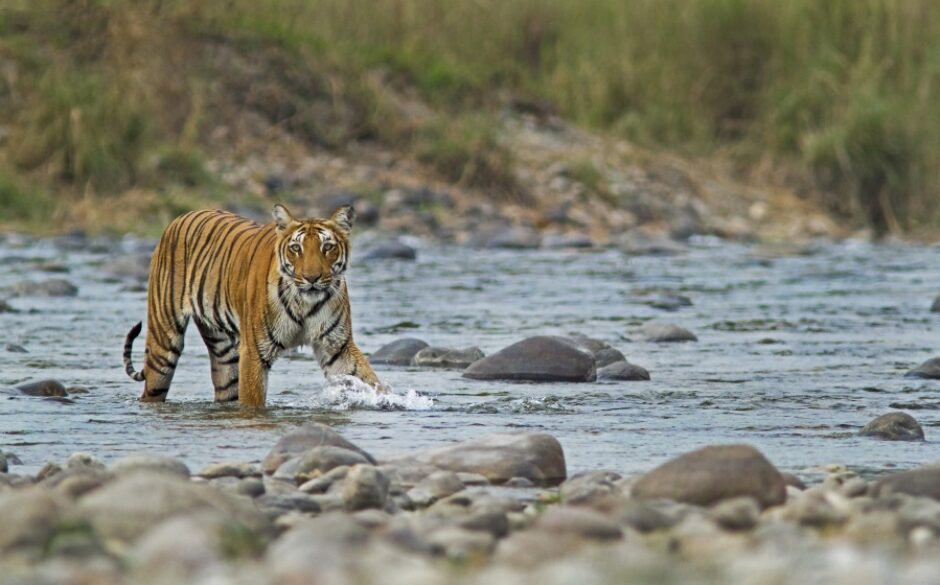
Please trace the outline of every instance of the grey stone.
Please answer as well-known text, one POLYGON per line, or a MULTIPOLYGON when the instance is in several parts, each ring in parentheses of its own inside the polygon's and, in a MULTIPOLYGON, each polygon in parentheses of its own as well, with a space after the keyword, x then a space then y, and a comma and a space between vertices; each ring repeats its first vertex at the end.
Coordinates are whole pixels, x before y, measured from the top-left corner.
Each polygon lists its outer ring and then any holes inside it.
POLYGON ((633 496, 640 499, 665 499, 703 506, 707 506, 723 500, 741 496, 752 496, 763 508, 784 503, 786 496, 786 486, 780 473, 757 449, 748 445, 719 445, 705 447, 682 455, 658 467, 640 478, 632 487, 633 496))
POLYGON ((117 475, 125 475, 141 471, 174 475, 184 478, 190 478, 190 472, 187 466, 180 460, 167 456, 144 454, 132 454, 115 461, 110 467, 110 471, 117 475))
POLYGON ((62 500, 46 490, 33 488, 0 493, 0 516, 3 520, 0 524, 0 552, 22 547, 41 547, 48 542, 62 518, 66 508, 62 500))
POLYGON ((541 514, 535 522, 534 528, 552 534, 569 534, 591 540, 609 541, 622 538, 623 532, 620 526, 601 513, 587 508, 564 506, 553 506, 541 514))
POLYGON ((626 361, 624 354, 615 348, 604 348, 593 353, 595 360, 596 368, 600 369, 615 363, 623 361, 626 361))
POLYGON ((468 530, 457 527, 445 527, 429 533, 427 539, 433 550, 438 551, 452 561, 463 562, 476 558, 487 557, 494 551, 496 544, 495 538, 489 532, 468 530))
POLYGON ((348 465, 340 465, 330 470, 321 476, 317 477, 306 482, 299 486, 299 490, 306 493, 324 493, 335 483, 345 478, 350 468, 348 465))
POLYGON ((728 530, 750 530, 757 525, 761 511, 758 502, 750 497, 739 497, 721 501, 712 508, 709 513, 713 520, 720 526, 728 530))
POLYGON ((928 497, 940 501, 940 464, 933 464, 905 471, 894 473, 876 481, 871 487, 871 494, 876 497, 880 497, 899 493, 914 496, 928 497))
POLYGON ((78 293, 78 287, 72 283, 64 279, 58 278, 54 278, 39 282, 33 281, 25 281, 15 284, 8 289, 12 296, 29 297, 75 297, 78 293))
POLYGON ((313 479, 332 470, 337 467, 373 463, 360 452, 340 447, 326 446, 311 448, 285 463, 274 473, 273 477, 296 482, 303 482, 309 479, 313 479))
POLYGON ((418 506, 425 507, 440 499, 451 495, 464 489, 464 485, 455 473, 450 471, 438 471, 428 476, 419 482, 411 489, 406 494, 414 504, 418 506))
POLYGON ((266 493, 259 496, 254 500, 260 509, 268 514, 271 518, 294 511, 302 513, 315 514, 321 512, 321 505, 317 500, 308 494, 300 492, 286 494, 270 494, 266 493))
POLYGON ((681 520, 678 516, 668 513, 652 503, 640 500, 628 500, 615 514, 619 522, 641 533, 648 533, 671 528, 681 520))
POLYGON ((395 259, 398 260, 415 260, 417 256, 417 252, 415 248, 399 240, 395 239, 373 243, 362 255, 362 260, 366 261, 395 259))
POLYGON ((477 347, 471 347, 459 349, 435 347, 425 347, 417 352, 412 359, 412 365, 420 367, 463 368, 484 357, 484 353, 477 347))
POLYGON ((78 501, 77 516, 89 522, 102 537, 128 541, 136 539, 156 524, 170 517, 191 515, 205 511, 214 511, 226 516, 252 532, 261 534, 270 532, 271 526, 266 517, 258 511, 250 499, 230 495, 206 485, 200 485, 175 475, 140 471, 120 477, 83 497, 78 501))
POLYGON ((938 295, 934 300, 932 305, 931 306, 930 310, 931 312, 940 313, 940 295, 938 295))
POLYGON ((916 368, 909 371, 906 375, 908 377, 913 377, 931 379, 940 379, 940 357, 936 358, 933 358, 926 361, 916 368))
POLYGON ((490 509, 482 509, 477 511, 472 510, 466 515, 459 520, 458 525, 463 528, 469 530, 475 530, 488 532, 497 538, 501 538, 507 535, 510 530, 508 517, 506 513, 500 510, 490 509))
POLYGON ((561 446, 554 437, 543 433, 498 433, 431 450, 414 456, 416 461, 455 472, 468 472, 483 475, 491 482, 502 483, 521 476, 538 484, 556 484, 566 479, 565 457, 561 446))
POLYGON ((316 518, 303 520, 272 544, 266 553, 266 564, 276 578, 274 582, 295 583, 346 582, 341 573, 336 572, 350 567, 358 563, 361 554, 369 540, 369 531, 346 514, 328 513, 316 518))
POLYGON ((686 342, 697 341, 697 337, 692 333, 686 329, 671 323, 651 322, 644 323, 640 330, 641 335, 646 341, 658 343, 675 342, 686 342))
POLYGON ((588 505, 599 500, 603 500, 619 492, 619 488, 613 483, 622 477, 617 473, 605 471, 596 471, 592 472, 582 472, 568 479, 560 485, 559 492, 562 502, 569 505, 588 505))
POLYGON ((355 451, 363 456, 370 464, 375 462, 371 455, 348 441, 328 426, 318 423, 308 423, 280 438, 265 458, 262 464, 262 470, 267 474, 272 474, 282 463, 315 447, 332 446, 355 451))
POLYGON ((600 368, 597 372, 597 380, 604 380, 633 381, 646 381, 650 380, 650 376, 647 370, 640 366, 624 361, 619 361, 600 368))
POLYGON ((223 477, 234 477, 238 478, 253 477, 261 477, 261 471, 258 466, 246 463, 232 462, 223 462, 209 465, 199 472, 198 476, 208 479, 223 477))
POLYGON ((371 355, 369 359, 372 364, 389 365, 410 365, 415 355, 421 350, 428 347, 427 343, 421 340, 412 338, 402 338, 394 341, 383 346, 371 355))
POLYGON ((906 413, 900 412, 892 412, 877 417, 862 428, 860 434, 864 436, 870 436, 885 440, 898 441, 923 441, 925 437, 923 429, 919 422, 913 417, 906 413))
POLYGON ((41 397, 64 397, 68 396, 67 388, 62 383, 57 380, 51 379, 46 379, 34 382, 18 385, 15 389, 23 395, 41 397))
POLYGON ((356 511, 371 508, 384 508, 387 499, 389 488, 389 478, 376 467, 371 465, 355 465, 349 471, 343 481, 342 497, 347 510, 356 511))
POLYGON ((575 346, 570 340, 561 337, 537 336, 528 338, 509 346, 470 365, 463 373, 464 377, 483 380, 512 380, 590 382, 596 379, 595 361, 593 356, 575 346))

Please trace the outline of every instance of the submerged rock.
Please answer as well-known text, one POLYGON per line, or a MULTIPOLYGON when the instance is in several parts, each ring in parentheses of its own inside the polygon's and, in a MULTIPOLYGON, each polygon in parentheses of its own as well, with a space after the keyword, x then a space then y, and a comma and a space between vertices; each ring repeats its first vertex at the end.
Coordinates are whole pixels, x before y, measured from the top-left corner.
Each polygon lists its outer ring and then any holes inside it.
POLYGON ((370 463, 376 463, 371 455, 345 439, 328 426, 318 423, 308 423, 281 437, 262 462, 262 470, 267 474, 271 474, 286 461, 316 447, 329 446, 339 447, 357 452, 363 456, 370 463))
POLYGON ((731 498, 743 496, 753 497, 764 508, 783 503, 786 498, 786 485, 779 471, 754 447, 740 444, 708 446, 682 455, 660 466, 641 477, 632 487, 632 495, 639 499, 666 499, 684 503, 706 506, 731 498))
POLYGON ((878 417, 870 422, 861 429, 860 434, 864 436, 871 436, 886 440, 903 441, 921 441, 925 439, 924 431, 919 422, 909 414, 901 412, 892 412, 878 417))
POLYGON ((566 338, 549 336, 535 336, 513 344, 470 365, 463 373, 464 377, 483 380, 512 380, 590 382, 596 379, 595 361, 592 355, 580 349, 566 338))
POLYGON ((515 478, 524 478, 539 484, 556 484, 566 479, 565 457, 561 446, 553 436, 542 433, 499 433, 431 450, 414 456, 413 460, 447 470, 480 474, 495 483, 503 483, 515 478))
POLYGON ((932 306, 931 307, 931 312, 940 313, 940 295, 938 295, 933 302, 932 306))
POLYGON ((906 377, 913 377, 931 379, 940 379, 940 357, 927 360, 919 366, 907 372, 906 377))
POLYGON ((373 364, 396 365, 410 365, 414 357, 419 351, 428 347, 427 343, 421 340, 413 338, 402 338, 385 345, 380 348, 370 356, 369 361, 373 364))
POLYGON ((637 381, 646 381, 650 380, 650 376, 647 370, 640 366, 624 361, 619 361, 601 368, 597 372, 597 380, 604 380, 637 381))
POLYGON ((20 385, 14 388, 23 395, 39 397, 67 397, 68 393, 66 388, 62 383, 57 380, 51 379, 47 379, 20 385))
POLYGON ((435 347, 425 347, 416 353, 412 359, 412 365, 422 367, 464 368, 484 357, 484 353, 477 347, 471 347, 458 349, 435 347))
POLYGON ((646 341, 659 343, 672 342, 683 342, 698 341, 697 337, 690 331, 674 324, 657 322, 647 322, 641 327, 640 332, 642 336, 646 341))

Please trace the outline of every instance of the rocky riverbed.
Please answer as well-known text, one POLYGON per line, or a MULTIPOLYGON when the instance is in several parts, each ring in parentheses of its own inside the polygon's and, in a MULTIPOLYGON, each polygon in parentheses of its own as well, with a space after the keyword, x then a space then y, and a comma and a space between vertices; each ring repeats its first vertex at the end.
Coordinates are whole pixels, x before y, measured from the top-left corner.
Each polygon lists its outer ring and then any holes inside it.
POLYGON ((197 470, 159 452, 129 455, 106 464, 84 452, 47 464, 36 474, 16 474, 15 455, 0 456, 0 498, 0 581, 5 584, 322 583, 431 584, 604 583, 891 584, 934 582, 940 572, 940 467, 927 467, 865 479, 839 465, 826 466, 821 481, 808 486, 792 475, 781 473, 759 450, 747 445, 711 445, 681 455, 645 473, 623 476, 614 471, 592 470, 568 476, 564 449, 547 433, 500 433, 387 459, 378 459, 327 426, 310 422, 282 436, 261 461, 218 462, 197 470))

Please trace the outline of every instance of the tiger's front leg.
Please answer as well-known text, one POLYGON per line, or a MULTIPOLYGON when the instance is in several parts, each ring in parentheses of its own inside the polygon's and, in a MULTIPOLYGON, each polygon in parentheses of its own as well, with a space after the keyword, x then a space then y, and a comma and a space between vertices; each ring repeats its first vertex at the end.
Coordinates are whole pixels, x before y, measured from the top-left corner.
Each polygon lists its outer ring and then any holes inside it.
POLYGON ((338 375, 348 375, 356 377, 381 392, 385 392, 385 387, 381 383, 364 355, 350 336, 339 340, 323 337, 314 347, 314 351, 322 370, 327 377, 338 375))
POLYGON ((256 407, 261 407, 265 406, 268 373, 272 364, 262 356, 254 334, 246 337, 244 329, 242 335, 242 341, 239 352, 239 366, 238 399, 241 405, 256 407))

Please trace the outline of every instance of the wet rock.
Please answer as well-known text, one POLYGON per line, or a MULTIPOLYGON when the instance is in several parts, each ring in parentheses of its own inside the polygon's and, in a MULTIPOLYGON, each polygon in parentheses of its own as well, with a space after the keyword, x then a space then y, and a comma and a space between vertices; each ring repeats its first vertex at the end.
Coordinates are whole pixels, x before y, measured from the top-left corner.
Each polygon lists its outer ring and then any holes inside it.
POLYGON ((615 348, 604 348, 593 353, 595 360, 595 366, 599 369, 621 361, 626 361, 624 354, 615 348))
POLYGON ((923 429, 918 421, 907 413, 899 412, 892 412, 878 417, 867 424, 861 429, 860 434, 864 436, 870 436, 886 440, 899 441, 923 441, 925 437, 923 429))
POLYGON ((371 364, 400 365, 410 365, 414 357, 419 351, 428 347, 427 343, 421 340, 412 338, 402 338, 394 341, 383 346, 371 355, 369 359, 371 364))
POLYGON ((65 503, 47 490, 33 489, 0 492, 0 552, 22 547, 40 547, 46 544, 52 536, 65 511, 65 503))
POLYGON ((425 347, 416 353, 412 359, 412 365, 420 367, 463 368, 484 357, 484 353, 477 347, 470 347, 461 349, 457 349, 434 347, 425 347))
POLYGON ((216 512, 239 524, 252 533, 261 534, 270 533, 270 523, 249 499, 233 496, 205 485, 200 485, 175 475, 141 471, 120 477, 83 497, 78 501, 77 516, 89 522, 103 538, 130 541, 139 537, 159 522, 172 517, 193 515, 205 511, 216 512))
POLYGON ((233 477, 237 478, 254 477, 261 477, 261 471, 258 466, 246 463, 232 462, 223 462, 209 465, 199 472, 198 476, 208 479, 223 477, 233 477))
POLYGON ((9 343, 5 347, 5 351, 12 353, 29 353, 23 346, 17 344, 9 343))
POLYGON ((538 484, 554 484, 566 479, 565 457, 561 446, 555 438, 543 433, 500 433, 466 441, 425 452, 413 457, 417 461, 455 472, 468 472, 483 475, 491 482, 502 483, 516 477, 526 478, 538 484))
POLYGON ((562 483, 559 489, 561 501, 570 505, 588 505, 596 501, 605 499, 620 491, 614 482, 621 479, 620 475, 612 472, 602 471, 595 472, 583 472, 576 475, 562 483))
POLYGON ((613 363, 601 368, 597 372, 597 380, 644 381, 650 380, 650 376, 647 370, 642 367, 628 362, 624 360, 613 363))
POLYGON ((328 426, 318 423, 307 423, 297 429, 281 437, 265 458, 262 464, 262 470, 267 474, 271 474, 286 461, 316 447, 331 446, 352 450, 362 455, 370 463, 376 462, 370 455, 341 436, 328 426))
POLYGON ((395 259, 396 260, 415 260, 417 256, 417 252, 415 248, 397 239, 373 243, 368 249, 363 252, 361 259, 366 261, 385 260, 395 259))
POLYGON ((75 297, 78 293, 78 287, 72 283, 64 279, 58 278, 54 278, 43 281, 24 281, 13 285, 8 290, 13 296, 30 297, 75 297))
POLYGON ((384 508, 387 499, 389 488, 389 478, 376 467, 371 465, 355 465, 349 471, 343 481, 342 495, 346 510, 355 511, 371 508, 384 508))
POLYGON ((541 244, 543 248, 554 249, 584 249, 593 247, 594 243, 588 236, 581 234, 547 234, 542 239, 541 244))
POLYGON ((728 499, 741 496, 751 496, 764 508, 783 503, 786 497, 786 486, 778 470, 756 449, 748 445, 719 445, 705 447, 682 455, 658 467, 640 478, 632 487, 633 496, 640 499, 665 499, 702 506, 706 506, 728 499))
POLYGON ((303 480, 312 478, 328 472, 337 467, 374 463, 360 452, 340 447, 330 446, 324 446, 309 449, 296 458, 286 462, 275 472, 274 477, 295 480, 299 479, 303 480))
POLYGON ((930 311, 936 313, 940 313, 940 295, 938 295, 934 300, 932 305, 931 306, 930 311))
POLYGON ((46 379, 35 382, 20 385, 15 388, 20 393, 27 396, 44 397, 67 397, 68 393, 65 386, 57 380, 51 379, 46 379))
POLYGON ((673 342, 684 342, 697 341, 697 337, 688 330, 674 324, 657 322, 647 322, 641 327, 640 332, 645 341, 658 343, 673 342))
POLYGON ((623 532, 619 525, 610 520, 608 516, 587 508, 564 506, 553 506, 540 515, 533 528, 552 534, 569 534, 591 540, 608 541, 622 538, 623 532))
POLYGON ((346 465, 341 465, 333 468, 323 475, 310 480, 304 483, 298 487, 299 491, 307 493, 323 493, 327 491, 337 482, 343 480, 351 468, 346 465))
POLYGON ((417 506, 421 507, 425 507, 443 498, 454 494, 464 489, 464 484, 455 473, 448 471, 437 471, 419 482, 411 489, 407 493, 408 498, 417 506))
POLYGON ((470 365, 463 373, 464 377, 483 380, 512 380, 590 382, 596 379, 595 362, 593 356, 581 350, 566 338, 549 336, 535 336, 513 344, 470 365))
POLYGON ((913 377, 931 379, 940 379, 940 356, 926 361, 916 368, 909 371, 906 375, 908 377, 913 377))
POLYGON ((892 474, 875 482, 871 487, 871 494, 876 497, 883 497, 892 494, 903 494, 914 496, 928 497, 940 501, 940 465, 934 464, 892 474))
POLYGON ((179 460, 171 457, 147 454, 132 454, 115 461, 110 467, 110 471, 116 475, 126 475, 139 472, 158 473, 186 478, 190 478, 190 471, 186 464, 179 460))
POLYGON ((716 523, 723 528, 734 531, 739 530, 750 530, 757 525, 761 511, 757 501, 750 497, 739 497, 721 501, 710 510, 709 514, 716 523))

